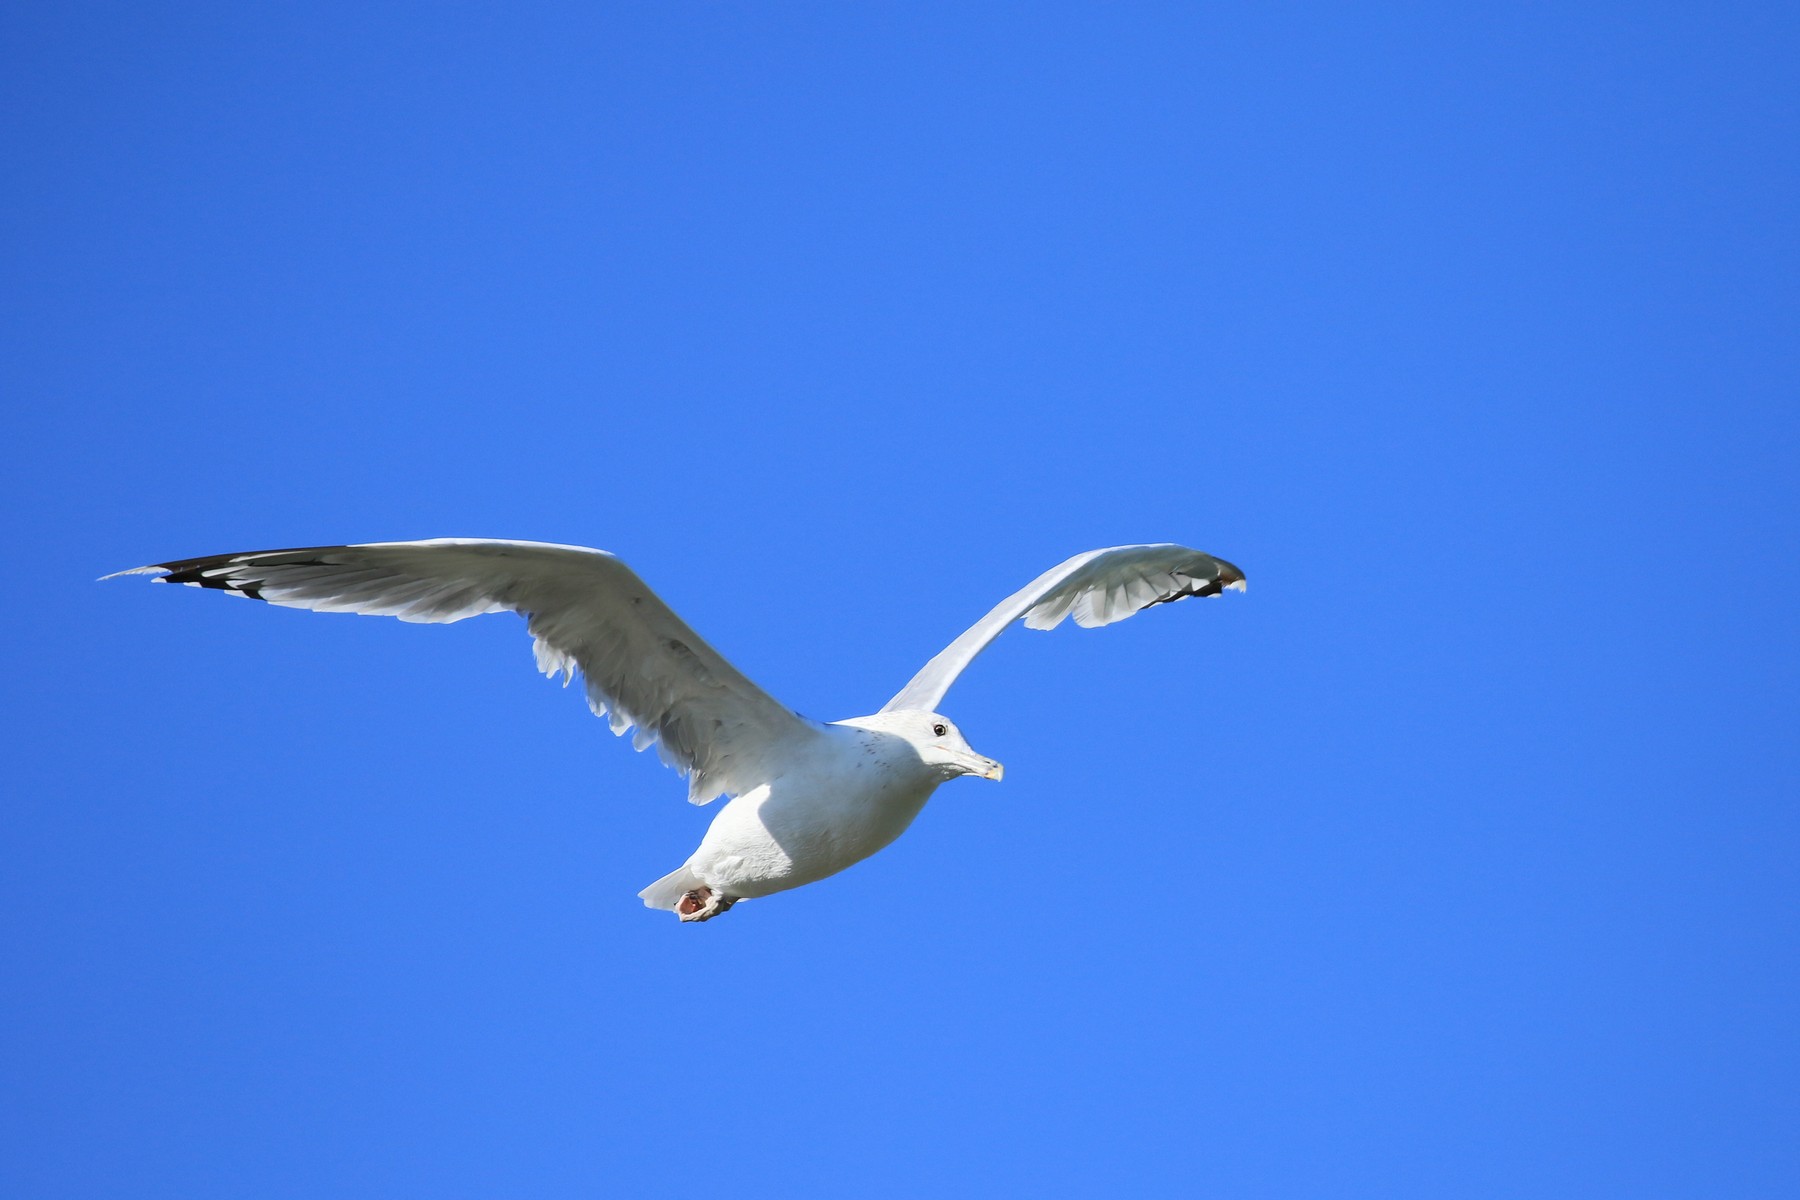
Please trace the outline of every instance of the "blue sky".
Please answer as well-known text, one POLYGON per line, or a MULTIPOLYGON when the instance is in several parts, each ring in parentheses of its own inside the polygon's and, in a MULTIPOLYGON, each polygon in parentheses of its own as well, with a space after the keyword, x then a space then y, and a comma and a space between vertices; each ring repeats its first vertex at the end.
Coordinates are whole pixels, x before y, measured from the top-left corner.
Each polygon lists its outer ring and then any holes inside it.
POLYGON ((1797 139, 1792 6, 1072 5, 87 6, 12 6, 3 22, 4 508, 10 519, 2 1044, 8 1082, 0 1190, 17 1197, 1205 1195, 1227 1197, 1779 1197, 1800 1190, 1796 814, 1797 139), (522 627, 499 616, 441 629, 293 612, 96 575, 160 558, 274 546, 455 535, 567 541, 615 550, 747 674, 810 716, 867 713, 994 601, 1071 552, 1128 541, 1181 540, 1241 564, 1249 594, 1161 608, 1105 631, 1006 634, 944 705, 1007 778, 947 785, 900 843, 842 876, 690 928, 639 907, 635 890, 682 862, 712 814, 533 672, 522 627))

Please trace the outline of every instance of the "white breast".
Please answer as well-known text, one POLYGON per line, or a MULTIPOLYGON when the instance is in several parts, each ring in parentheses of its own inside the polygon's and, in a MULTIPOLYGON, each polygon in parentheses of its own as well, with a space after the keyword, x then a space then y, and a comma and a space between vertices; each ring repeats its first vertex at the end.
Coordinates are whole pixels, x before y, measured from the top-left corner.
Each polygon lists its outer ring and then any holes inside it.
POLYGON ((800 886, 838 872, 888 845, 910 825, 943 777, 922 767, 912 749, 890 735, 835 725, 816 753, 777 779, 731 800, 714 820, 688 867, 709 886, 735 897, 757 897, 800 886))

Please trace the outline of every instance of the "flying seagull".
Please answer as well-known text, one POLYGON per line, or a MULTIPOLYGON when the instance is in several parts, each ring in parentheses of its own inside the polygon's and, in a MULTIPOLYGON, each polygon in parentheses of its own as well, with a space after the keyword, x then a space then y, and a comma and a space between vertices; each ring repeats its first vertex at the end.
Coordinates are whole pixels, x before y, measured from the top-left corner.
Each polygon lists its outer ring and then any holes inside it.
POLYGON ((1013 621, 1049 630, 1071 615, 1082 628, 1108 625, 1157 604, 1245 589, 1245 575, 1230 562, 1174 544, 1131 545, 1090 551, 1071 557, 1008 597, 932 659, 877 713, 826 724, 807 719, 775 700, 706 643, 616 556, 596 549, 526 541, 437 539, 249 552, 179 560, 116 573, 205 588, 294 608, 391 616, 414 623, 446 623, 506 610, 525 616, 540 670, 567 683, 581 673, 591 709, 619 735, 635 727, 634 748, 657 746, 661 760, 687 777, 692 804, 730 797, 687 862, 638 893, 647 907, 674 911, 683 922, 705 922, 743 899, 767 896, 831 876, 888 845, 908 827, 939 784, 964 774, 999 781, 1002 764, 975 752, 951 720, 936 711, 947 690, 974 658, 1013 621))

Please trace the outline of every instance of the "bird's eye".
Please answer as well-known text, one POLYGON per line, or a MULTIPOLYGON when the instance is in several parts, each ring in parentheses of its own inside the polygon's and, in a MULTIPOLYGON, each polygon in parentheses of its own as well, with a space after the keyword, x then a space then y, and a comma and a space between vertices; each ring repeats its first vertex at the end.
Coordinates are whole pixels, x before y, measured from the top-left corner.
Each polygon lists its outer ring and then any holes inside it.
POLYGON ((947 726, 941 723, 933 724, 933 733, 937 736, 944 736, 947 732, 947 726))

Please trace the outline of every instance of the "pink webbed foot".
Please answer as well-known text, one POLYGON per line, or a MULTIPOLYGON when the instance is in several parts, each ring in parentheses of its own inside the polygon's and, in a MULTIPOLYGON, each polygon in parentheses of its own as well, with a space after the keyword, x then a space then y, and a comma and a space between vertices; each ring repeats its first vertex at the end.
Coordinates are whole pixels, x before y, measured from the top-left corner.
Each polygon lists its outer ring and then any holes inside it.
POLYGON ((719 893, 706 885, 686 891, 674 909, 682 922, 703 922, 728 910, 736 902, 736 898, 719 893))

